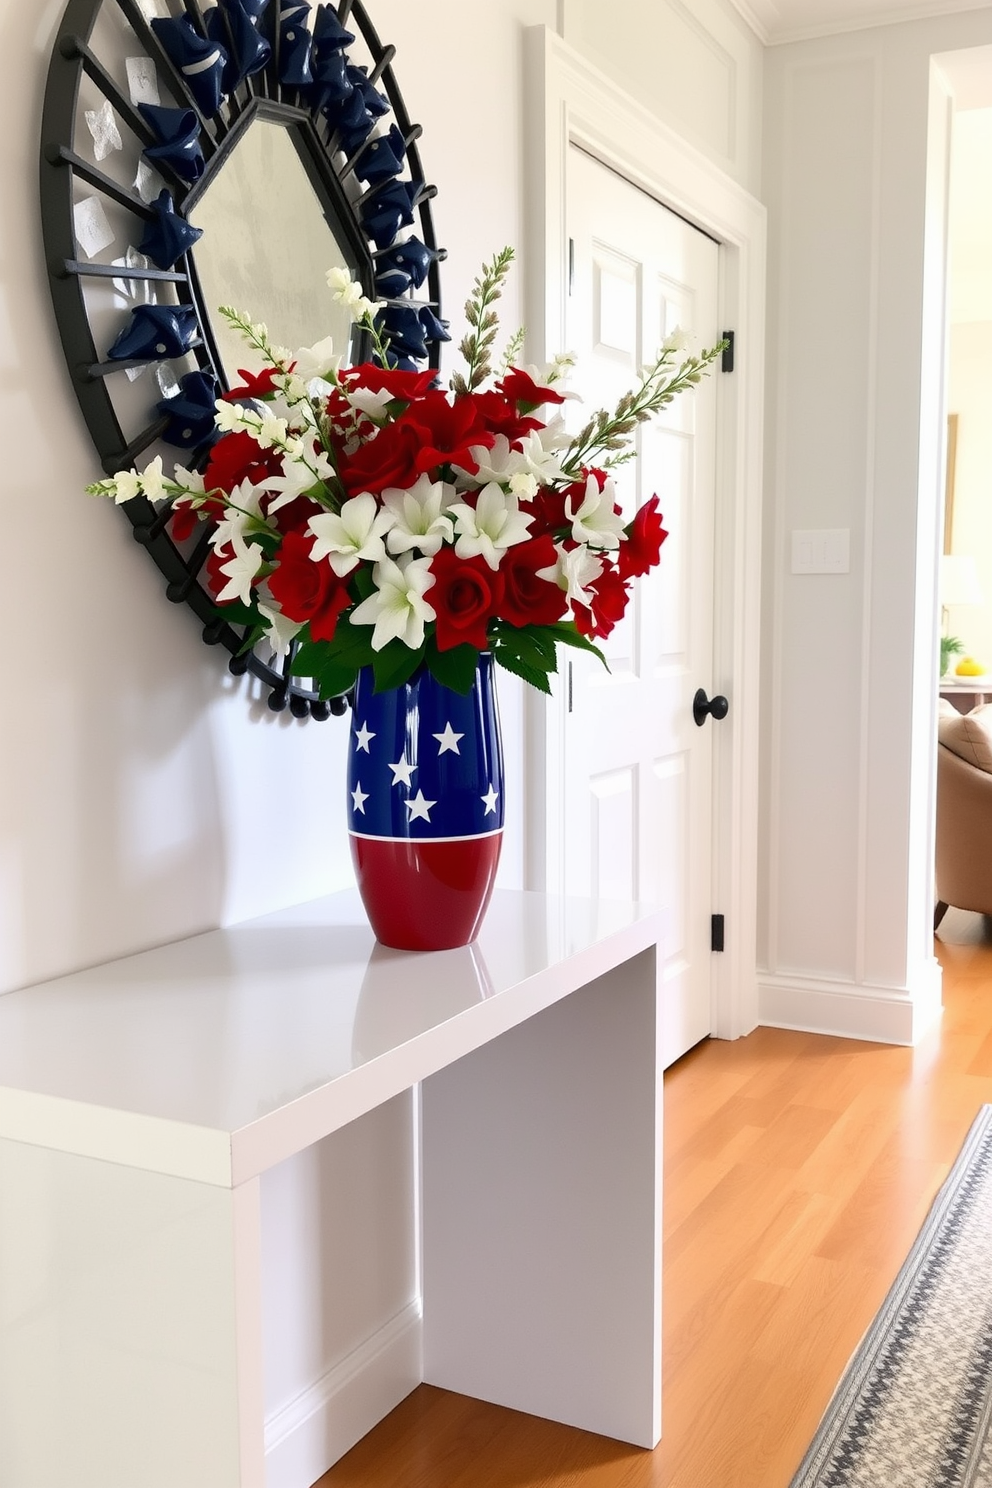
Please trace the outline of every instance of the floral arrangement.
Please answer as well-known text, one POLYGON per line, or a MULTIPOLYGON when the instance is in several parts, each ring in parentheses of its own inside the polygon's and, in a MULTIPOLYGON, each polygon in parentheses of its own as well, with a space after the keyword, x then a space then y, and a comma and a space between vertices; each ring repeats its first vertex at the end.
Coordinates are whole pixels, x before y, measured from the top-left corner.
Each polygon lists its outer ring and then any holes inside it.
POLYGON ((365 665, 374 668, 376 691, 396 688, 424 665, 441 683, 461 693, 469 691, 481 651, 536 687, 549 692, 559 643, 592 651, 624 615, 634 580, 658 563, 665 532, 655 495, 625 523, 610 471, 633 454, 630 441, 636 427, 699 381, 723 345, 677 362, 685 340, 676 332, 613 411, 599 411, 573 436, 566 432, 560 407, 571 358, 562 356, 543 372, 514 366, 523 334, 512 337, 497 374, 490 365, 499 323, 494 309, 513 255, 507 248, 482 269, 466 307, 468 331, 459 348, 466 364, 444 392, 433 373, 391 352, 375 309, 345 269, 330 270, 328 286, 373 341, 374 360, 343 368, 328 339, 292 354, 270 343, 267 327, 228 307, 220 309, 265 363, 216 403, 217 438, 200 473, 178 466, 168 479, 159 456, 143 471, 125 471, 86 488, 121 503, 143 494, 153 503, 170 502, 172 536, 181 543, 208 522, 210 543, 203 576, 221 613, 246 629, 245 650, 264 640, 326 698, 347 692, 365 665))

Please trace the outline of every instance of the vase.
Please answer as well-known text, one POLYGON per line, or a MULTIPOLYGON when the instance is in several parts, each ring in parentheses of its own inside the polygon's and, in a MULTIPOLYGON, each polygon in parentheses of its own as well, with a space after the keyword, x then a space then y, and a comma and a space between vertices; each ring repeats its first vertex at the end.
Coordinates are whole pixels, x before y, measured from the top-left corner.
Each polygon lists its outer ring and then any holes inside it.
POLYGON ((464 696, 445 687, 425 668, 400 687, 375 694, 371 668, 361 671, 356 685, 349 745, 348 805, 351 851, 361 897, 376 937, 384 945, 403 950, 441 950, 469 944, 478 934, 492 891, 502 840, 504 806, 502 753, 491 655, 482 653, 470 692, 464 696))

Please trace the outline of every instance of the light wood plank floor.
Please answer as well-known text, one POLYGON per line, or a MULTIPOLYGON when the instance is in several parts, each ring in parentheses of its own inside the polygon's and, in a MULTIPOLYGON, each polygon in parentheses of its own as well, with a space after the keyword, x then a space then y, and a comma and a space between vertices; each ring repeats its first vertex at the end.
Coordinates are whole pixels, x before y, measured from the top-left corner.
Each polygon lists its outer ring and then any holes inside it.
POLYGON ((915 1051, 764 1029, 737 1043, 705 1042, 666 1075, 664 1311, 664 1439, 651 1453, 422 1385, 320 1481, 319 1488, 647 1488, 786 1488, 848 1358, 877 1310, 981 1104, 992 1101, 992 927, 980 917, 950 910, 936 945, 944 971, 945 1011, 940 1029, 915 1051))

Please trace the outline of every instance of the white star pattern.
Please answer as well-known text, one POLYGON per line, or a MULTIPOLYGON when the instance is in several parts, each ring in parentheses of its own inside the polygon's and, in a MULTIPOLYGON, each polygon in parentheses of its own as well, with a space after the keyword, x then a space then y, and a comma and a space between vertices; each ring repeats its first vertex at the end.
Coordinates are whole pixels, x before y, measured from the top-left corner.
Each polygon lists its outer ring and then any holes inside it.
POLYGON ((491 784, 488 792, 480 798, 483 802, 486 808, 486 815, 491 813, 495 814, 496 810, 496 805, 499 794, 491 784))
POLYGON ((393 785, 402 784, 408 787, 412 785, 412 772, 418 767, 404 760, 394 763, 390 763, 388 768, 393 771, 393 785))
POLYGON ((368 730, 367 726, 364 722, 360 729, 355 730, 355 735, 357 743, 357 750, 370 754, 369 745, 370 741, 377 736, 368 730))
POLYGON ((432 736, 439 742, 439 755, 449 751, 459 755, 458 742, 464 737, 464 733, 455 733, 448 720, 442 733, 436 733, 432 736))
POLYGON ((422 790, 418 790, 417 795, 408 799, 405 803, 410 813, 408 820, 411 822, 418 818, 430 823, 430 810, 438 803, 425 799, 422 790))
POLYGON ((364 815, 365 811, 364 803, 369 797, 369 793, 365 793, 362 789, 360 781, 358 782, 355 790, 351 792, 354 810, 364 815))

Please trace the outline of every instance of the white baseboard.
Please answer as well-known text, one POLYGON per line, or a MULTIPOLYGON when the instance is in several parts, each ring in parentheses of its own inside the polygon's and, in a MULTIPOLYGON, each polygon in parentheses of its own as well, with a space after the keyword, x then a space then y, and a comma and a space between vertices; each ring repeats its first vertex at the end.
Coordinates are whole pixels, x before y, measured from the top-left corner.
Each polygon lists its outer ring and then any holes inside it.
POLYGON ((798 977, 785 974, 759 973, 759 1021, 761 1025, 871 1041, 913 1046, 939 1021, 942 1008, 940 966, 934 961, 925 968, 916 987, 904 990, 821 978, 798 977))
POLYGON ((266 1488, 309 1488, 343 1455, 423 1380, 422 1310, 419 1298, 409 1305, 265 1423, 266 1488))

